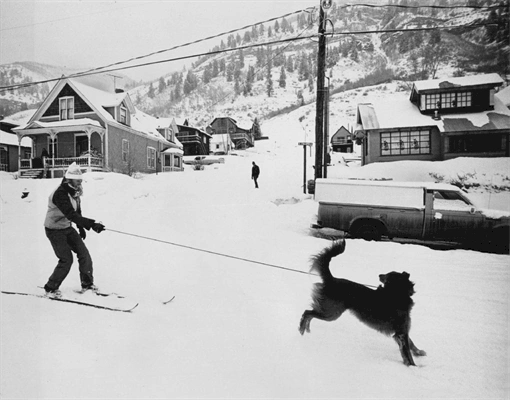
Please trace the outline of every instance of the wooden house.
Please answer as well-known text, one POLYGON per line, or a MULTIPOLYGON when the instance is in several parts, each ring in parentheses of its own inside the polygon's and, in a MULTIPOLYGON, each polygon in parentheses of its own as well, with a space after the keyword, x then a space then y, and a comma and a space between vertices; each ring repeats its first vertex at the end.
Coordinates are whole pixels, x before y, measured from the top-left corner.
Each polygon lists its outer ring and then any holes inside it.
POLYGON ((207 132, 213 135, 220 134, 229 134, 231 139, 235 145, 235 149, 243 149, 254 146, 254 135, 251 128, 249 129, 242 128, 237 125, 237 121, 232 118, 228 117, 217 117, 212 121, 210 125, 206 128, 207 132))
POLYGON ((216 134, 212 136, 210 146, 210 153, 215 155, 219 155, 230 154, 231 151, 235 149, 235 146, 229 134, 216 134))
POLYGON ((342 125, 335 133, 331 138, 331 147, 334 152, 353 153, 353 146, 352 133, 342 125))
POLYGON ((164 170, 165 152, 172 151, 172 166, 166 170, 182 170, 182 146, 168 128, 158 126, 157 119, 137 110, 132 103, 128 93, 118 90, 114 93, 103 91, 83 84, 73 79, 62 79, 55 86, 27 124, 13 129, 17 134, 20 143, 25 136, 33 139, 32 158, 20 158, 19 164, 21 175, 25 175, 27 171, 39 169, 34 163, 34 155, 41 153, 43 148, 47 149, 48 155, 43 166, 52 178, 62 176, 69 165, 75 162, 82 168, 89 171, 110 171, 130 174, 134 172, 153 173, 164 170))
POLYGON ((212 135, 197 128, 188 125, 187 120, 182 123, 177 123, 174 118, 173 123, 177 130, 176 136, 182 145, 183 145, 184 155, 209 155, 210 151, 210 143, 212 135))
POLYGON ((10 172, 14 172, 18 171, 19 165, 19 158, 31 158, 32 154, 32 140, 27 137, 22 139, 21 143, 19 142, 16 134, 11 130, 20 125, 16 122, 9 119, 2 119, 0 122, 0 171, 10 172))
POLYGON ((399 95, 390 96, 379 103, 358 104, 356 120, 355 139, 362 144, 362 164, 403 160, 444 160, 460 157, 498 157, 509 156, 510 111, 495 94, 498 87, 504 83, 497 73, 474 76, 420 81, 413 84, 410 97, 399 95))

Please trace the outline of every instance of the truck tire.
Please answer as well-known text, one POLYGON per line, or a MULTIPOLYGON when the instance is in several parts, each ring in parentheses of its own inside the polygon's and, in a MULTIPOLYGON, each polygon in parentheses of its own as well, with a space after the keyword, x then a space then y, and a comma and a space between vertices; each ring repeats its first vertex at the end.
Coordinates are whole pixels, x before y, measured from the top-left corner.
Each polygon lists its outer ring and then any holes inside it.
POLYGON ((382 234, 381 230, 375 223, 365 222, 356 226, 352 233, 353 237, 363 239, 369 241, 380 241, 382 234))

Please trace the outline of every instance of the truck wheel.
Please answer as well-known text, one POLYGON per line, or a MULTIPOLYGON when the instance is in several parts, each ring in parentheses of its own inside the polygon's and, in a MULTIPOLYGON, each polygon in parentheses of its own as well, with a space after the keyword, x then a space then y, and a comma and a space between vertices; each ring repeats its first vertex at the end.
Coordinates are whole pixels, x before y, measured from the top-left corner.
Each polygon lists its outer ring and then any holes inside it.
POLYGON ((382 235, 379 228, 373 224, 367 223, 363 223, 357 226, 353 234, 354 237, 359 238, 370 241, 379 241, 382 235))

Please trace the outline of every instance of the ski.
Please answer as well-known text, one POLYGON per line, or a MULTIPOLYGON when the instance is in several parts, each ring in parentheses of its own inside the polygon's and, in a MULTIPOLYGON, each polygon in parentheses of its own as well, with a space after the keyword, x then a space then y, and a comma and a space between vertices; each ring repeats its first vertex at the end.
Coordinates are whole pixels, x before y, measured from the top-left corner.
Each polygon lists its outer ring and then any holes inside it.
MULTIPOLYGON (((92 291, 95 295, 103 297, 108 297, 110 296, 122 299, 126 297, 113 292, 108 292, 92 291)), ((84 294, 88 292, 90 290, 82 290, 78 289, 73 291, 76 293, 79 294, 84 294)))
POLYGON ((163 302, 164 306, 165 305, 171 302, 175 297, 174 295, 170 300, 166 301, 163 302))
POLYGON ((86 306, 106 310, 120 312, 126 312, 128 313, 133 311, 140 303, 136 303, 133 307, 129 308, 110 307, 101 305, 94 304, 82 301, 75 300, 62 297, 51 297, 47 295, 28 293, 20 292, 0 291, 4 294, 17 295, 30 296, 34 297, 43 298, 56 301, 64 302, 86 306))

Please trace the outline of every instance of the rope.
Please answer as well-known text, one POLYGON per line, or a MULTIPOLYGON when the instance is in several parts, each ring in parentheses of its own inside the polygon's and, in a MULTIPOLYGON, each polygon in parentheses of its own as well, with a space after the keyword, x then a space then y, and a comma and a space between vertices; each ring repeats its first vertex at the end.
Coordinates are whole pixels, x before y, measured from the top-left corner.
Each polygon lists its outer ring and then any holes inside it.
MULTIPOLYGON (((125 235, 139 238, 170 245, 206 253, 228 258, 265 266, 273 268, 280 269, 292 272, 309 275, 320 276, 320 275, 311 272, 307 272, 277 265, 258 261, 226 254, 203 249, 187 245, 177 243, 144 236, 120 231, 107 228, 107 231, 113 232, 125 235)), ((373 288, 377 288, 377 286, 370 285, 366 284, 362 284, 362 285, 373 288)))
POLYGON ((144 239, 175 246, 188 249, 206 253, 228 258, 265 266, 308 275, 312 275, 319 276, 312 273, 290 268, 268 263, 253 260, 212 251, 199 248, 187 245, 177 243, 144 236, 111 229, 108 228, 107 231, 113 232, 125 235, 139 238, 144 239))

